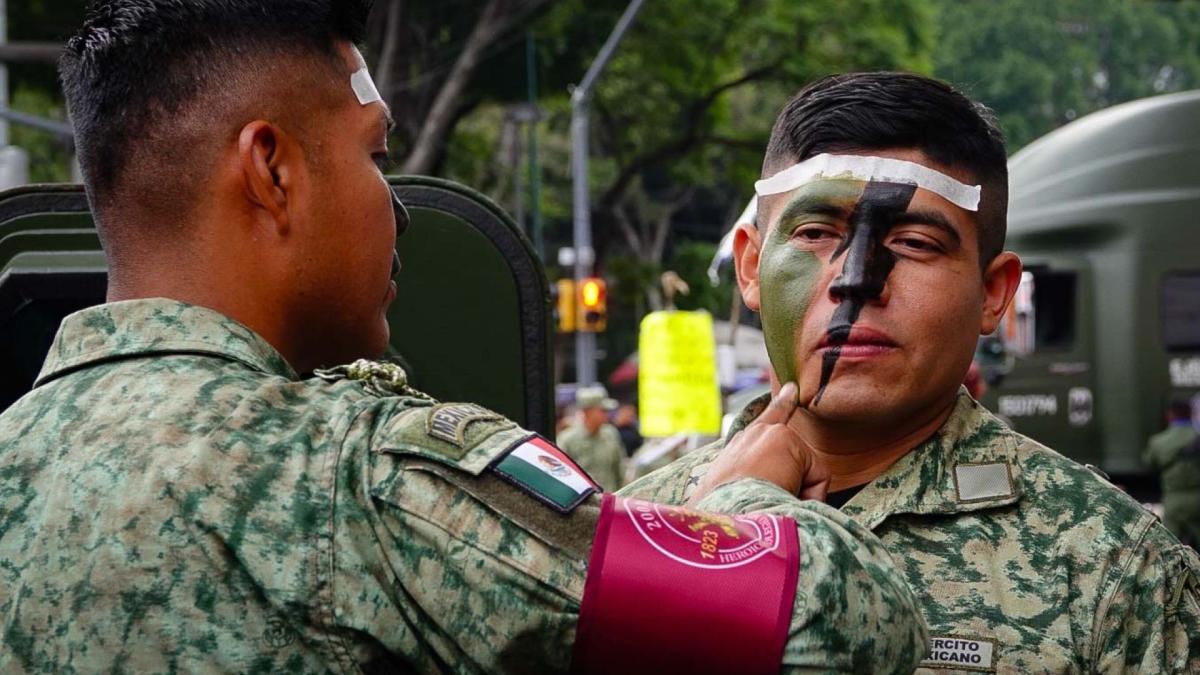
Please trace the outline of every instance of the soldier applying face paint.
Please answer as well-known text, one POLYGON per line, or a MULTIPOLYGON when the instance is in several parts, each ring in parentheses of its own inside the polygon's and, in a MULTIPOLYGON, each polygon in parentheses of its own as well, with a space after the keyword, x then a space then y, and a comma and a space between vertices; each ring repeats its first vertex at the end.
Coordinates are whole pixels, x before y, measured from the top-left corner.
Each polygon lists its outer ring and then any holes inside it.
POLYGON ((769 416, 766 397, 745 407, 726 438, 624 488, 623 495, 684 503, 718 484, 747 448, 776 442, 828 471, 827 501, 881 537, 920 599, 934 638, 919 672, 1198 672, 1200 662, 1200 559, 1165 530, 1152 515, 1093 472, 1012 431, 972 400, 961 386, 979 336, 994 331, 1016 289, 1022 266, 1014 254, 1002 251, 1007 203, 1007 170, 1003 141, 990 112, 938 81, 906 74, 872 73, 829 77, 808 87, 787 105, 776 122, 759 183, 757 223, 740 225, 733 240, 738 282, 747 307, 760 311, 777 392, 797 391, 797 411, 781 425, 769 416))
MULTIPOLYGON (((408 220, 384 176, 390 115, 354 43, 363 37, 369 2, 340 0, 95 0, 80 33, 67 44, 61 69, 87 189, 108 262, 108 302, 65 318, 33 390, 0 415, 0 673, 64 672, 759 673, 830 671, 911 672, 928 638, 912 593, 875 536, 822 505, 794 500, 812 463, 779 444, 762 444, 693 510, 600 494, 600 486, 557 446, 480 405, 436 401, 411 387, 400 366, 377 361, 389 341, 388 311, 397 294, 397 236, 408 220)), ((765 420, 787 421, 796 407, 787 387, 765 420)))

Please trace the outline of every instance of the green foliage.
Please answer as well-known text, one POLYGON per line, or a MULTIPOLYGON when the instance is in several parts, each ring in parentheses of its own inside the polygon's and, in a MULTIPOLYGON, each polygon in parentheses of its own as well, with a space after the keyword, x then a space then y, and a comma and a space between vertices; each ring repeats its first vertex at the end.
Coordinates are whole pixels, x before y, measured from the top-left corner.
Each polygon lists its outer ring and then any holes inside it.
POLYGON ((1148 2, 1136 0, 1062 0, 1054 2, 1031 0, 937 0, 940 12, 935 74, 952 82, 996 110, 1013 152, 1061 125, 1083 115, 1120 102, 1200 86, 1200 2, 1148 2))
POLYGON ((690 287, 689 294, 675 297, 676 308, 683 310, 705 309, 715 316, 726 316, 729 312, 735 286, 727 282, 713 287, 707 275, 707 270, 717 250, 717 244, 704 241, 690 240, 678 243, 666 267, 677 273, 690 287))
MULTIPOLYGON (((65 141, 44 131, 17 124, 10 124, 10 140, 12 144, 22 148, 28 153, 30 162, 29 180, 34 183, 57 182, 69 182, 71 178, 70 152, 65 141)), ((14 92, 11 103, 13 109, 45 118, 63 121, 66 117, 62 102, 53 98, 44 90, 20 86, 14 92)))

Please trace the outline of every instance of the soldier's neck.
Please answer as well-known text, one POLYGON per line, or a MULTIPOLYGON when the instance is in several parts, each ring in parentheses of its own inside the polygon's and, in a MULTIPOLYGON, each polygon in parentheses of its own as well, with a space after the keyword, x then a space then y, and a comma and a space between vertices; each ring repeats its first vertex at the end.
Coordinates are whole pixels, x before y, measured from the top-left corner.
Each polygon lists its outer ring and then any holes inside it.
POLYGON ((910 424, 882 427, 869 427, 858 424, 830 423, 808 414, 795 414, 790 424, 805 440, 819 460, 831 472, 829 491, 837 491, 865 484, 882 474, 898 460, 932 436, 946 421, 954 409, 955 398, 951 397, 946 403, 928 408, 928 414, 914 417, 910 424))

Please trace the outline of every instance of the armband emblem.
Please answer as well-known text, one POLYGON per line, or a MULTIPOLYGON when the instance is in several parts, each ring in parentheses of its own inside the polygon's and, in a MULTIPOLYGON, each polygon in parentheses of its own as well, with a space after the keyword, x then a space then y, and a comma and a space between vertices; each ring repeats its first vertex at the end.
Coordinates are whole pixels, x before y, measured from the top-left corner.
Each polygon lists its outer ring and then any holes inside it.
POLYGON ((795 523, 789 518, 759 513, 732 515, 709 513, 605 494, 589 564, 573 656, 573 667, 578 673, 659 672, 778 674, 790 624, 799 574, 800 552, 795 523))

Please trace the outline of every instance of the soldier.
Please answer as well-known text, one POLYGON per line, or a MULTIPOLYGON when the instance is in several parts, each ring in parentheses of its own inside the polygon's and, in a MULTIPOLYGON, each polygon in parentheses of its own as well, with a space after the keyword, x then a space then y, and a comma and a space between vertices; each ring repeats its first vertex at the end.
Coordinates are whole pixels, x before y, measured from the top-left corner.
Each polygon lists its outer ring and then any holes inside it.
POLYGON ((580 388, 576 393, 577 420, 557 437, 558 446, 573 459, 604 489, 614 491, 624 485, 624 463, 625 453, 619 432, 608 420, 608 416, 617 406, 616 401, 608 396, 603 386, 595 385, 580 388))
MULTIPOLYGON (((802 504, 791 495, 808 481, 809 458, 778 454, 733 472, 697 506, 708 511, 758 513, 722 516, 606 496, 556 447, 480 406, 438 403, 408 387, 399 367, 370 361, 321 368, 385 349, 396 233, 406 220, 376 163, 386 157, 387 113, 352 41, 360 37, 365 10, 359 3, 325 0, 116 0, 94 3, 84 28, 68 43, 61 69, 87 189, 109 264, 109 303, 71 315, 62 324, 33 391, 0 415, 0 672, 552 672, 647 667, 759 672, 802 669, 905 671, 919 659, 926 635, 911 596, 880 544, 867 532, 827 507, 802 504)), ((770 437, 795 405, 786 395, 755 429, 770 437)))
POLYGON ((1200 439, 1193 426, 1191 404, 1185 400, 1177 400, 1170 403, 1167 414, 1168 429, 1151 436, 1143 453, 1143 460, 1150 468, 1159 472, 1163 497, 1163 521, 1166 527, 1182 541, 1193 547, 1200 545, 1200 439))
MULTIPOLYGON (((802 90, 779 114, 764 158, 757 225, 739 225, 734 244, 737 279, 747 306, 760 312, 777 391, 786 383, 798 384, 799 410, 787 423, 791 436, 774 436, 801 454, 812 452, 830 471, 828 502, 878 534, 904 570, 929 622, 933 643, 922 668, 940 672, 1060 673, 1075 672, 1200 672, 1200 561, 1137 503, 1089 470, 1012 431, 972 400, 961 386, 978 338, 995 330, 1018 285, 1022 265, 1014 254, 1003 251, 1007 202, 1006 153, 991 113, 939 81, 902 73, 867 73, 827 77, 802 90)), ((746 444, 737 442, 764 409, 766 397, 745 407, 726 439, 626 487, 623 494, 672 503, 686 503, 739 460, 746 444)))

